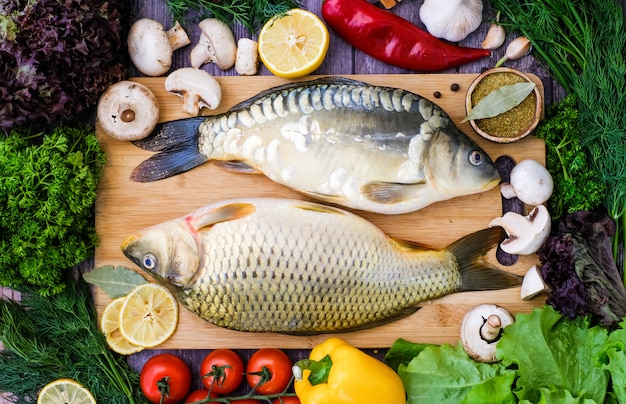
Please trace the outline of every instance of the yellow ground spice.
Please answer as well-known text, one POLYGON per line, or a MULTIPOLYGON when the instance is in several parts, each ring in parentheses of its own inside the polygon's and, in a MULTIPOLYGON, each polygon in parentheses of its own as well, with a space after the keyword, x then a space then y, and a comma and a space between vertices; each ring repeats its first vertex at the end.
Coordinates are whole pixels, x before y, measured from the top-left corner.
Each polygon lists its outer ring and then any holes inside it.
MULTIPOLYGON (((494 117, 476 120, 476 125, 485 132, 493 136, 502 137, 515 137, 525 131, 531 124, 535 115, 536 101, 536 97, 535 92, 531 92, 520 104, 508 111, 494 117)), ((493 91, 503 86, 518 83, 525 82, 525 79, 518 75, 513 73, 503 72, 488 74, 477 84, 471 96, 472 107, 474 106, 483 98, 493 91)))

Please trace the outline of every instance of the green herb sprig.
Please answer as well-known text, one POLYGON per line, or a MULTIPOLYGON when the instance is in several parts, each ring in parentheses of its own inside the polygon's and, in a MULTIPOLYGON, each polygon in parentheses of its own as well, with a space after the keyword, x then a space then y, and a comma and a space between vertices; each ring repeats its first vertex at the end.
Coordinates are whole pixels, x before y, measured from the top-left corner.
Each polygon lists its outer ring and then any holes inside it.
POLYGON ((587 1, 583 0, 538 0, 530 2, 520 2, 516 0, 491 0, 492 5, 506 17, 501 23, 510 29, 518 31, 532 42, 534 56, 545 65, 552 76, 569 94, 575 94, 578 100, 579 128, 583 136, 581 142, 593 169, 606 187, 606 196, 603 204, 610 216, 615 220, 617 228, 613 241, 613 254, 617 264, 624 271, 626 263, 622 255, 626 232, 626 112, 626 32, 623 11, 619 3, 614 0, 587 1))
POLYGON ((297 0, 166 0, 166 5, 174 21, 178 21, 183 25, 192 20, 200 20, 209 17, 215 18, 232 27, 236 22, 244 27, 252 34, 256 34, 259 30, 268 20, 277 15, 281 15, 294 8, 300 8, 302 4, 297 0))
POLYGON ((13 131, 6 137, 0 139, 0 285, 12 287, 33 286, 43 295, 53 295, 61 292, 65 286, 62 280, 62 272, 92 256, 97 242, 94 220, 94 205, 96 197, 96 187, 101 177, 105 156, 98 142, 93 128, 58 126, 52 133, 44 135, 13 131))
POLYGON ((548 203, 549 210, 553 218, 557 219, 566 214, 578 211, 592 211, 603 205, 605 198, 605 185, 592 167, 586 150, 582 144, 583 135, 580 130, 578 104, 575 94, 570 94, 558 103, 552 105, 547 109, 545 118, 539 124, 535 132, 536 137, 544 139, 546 146, 546 165, 554 180, 554 189, 553 194, 548 203))
POLYGON ((107 346, 105 336, 98 330, 96 313, 88 284, 79 277, 74 277, 72 271, 67 271, 62 278, 66 286, 62 292, 52 297, 44 297, 32 289, 23 289, 20 301, 0 300, 0 338, 6 349, 0 352, 0 391, 11 392, 18 403, 36 402, 38 391, 49 382, 61 378, 71 378, 88 387, 98 402, 112 404, 133 403, 148 403, 139 388, 139 374, 129 367, 124 358, 110 351, 107 346))

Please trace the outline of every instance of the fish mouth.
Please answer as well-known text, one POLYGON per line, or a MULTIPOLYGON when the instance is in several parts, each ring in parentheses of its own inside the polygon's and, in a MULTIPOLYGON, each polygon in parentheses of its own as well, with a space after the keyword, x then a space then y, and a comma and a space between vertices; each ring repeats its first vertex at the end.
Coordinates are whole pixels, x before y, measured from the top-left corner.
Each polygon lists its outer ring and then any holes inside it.
POLYGON ((489 190, 497 186, 502 180, 500 176, 498 174, 498 176, 494 178, 490 181, 485 184, 484 188, 485 190, 489 190))
POLYGON ((135 234, 129 236, 124 239, 121 245, 121 249, 124 253, 127 250, 128 246, 140 237, 139 235, 135 234))

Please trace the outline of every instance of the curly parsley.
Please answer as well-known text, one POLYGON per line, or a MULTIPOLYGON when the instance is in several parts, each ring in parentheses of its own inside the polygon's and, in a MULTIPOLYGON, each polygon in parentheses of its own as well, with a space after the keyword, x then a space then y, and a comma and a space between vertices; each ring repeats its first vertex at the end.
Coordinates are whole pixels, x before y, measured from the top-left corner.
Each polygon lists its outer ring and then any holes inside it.
POLYGON ((0 139, 0 285, 16 288, 24 286, 34 287, 40 293, 47 296, 60 293, 66 287, 62 281, 62 272, 92 256, 97 242, 94 219, 95 189, 101 177, 105 157, 92 128, 59 126, 49 134, 27 134, 14 130, 9 135, 0 139))
POLYGON ((544 139, 546 144, 546 153, 547 167, 554 180, 554 193, 548 202, 552 218, 557 219, 566 214, 578 211, 591 211, 602 205, 605 197, 605 186, 598 174, 592 167, 588 153, 582 143, 583 136, 579 124, 579 111, 577 107, 577 99, 574 94, 570 94, 560 102, 549 107, 545 118, 540 124, 535 133, 537 137, 544 139))

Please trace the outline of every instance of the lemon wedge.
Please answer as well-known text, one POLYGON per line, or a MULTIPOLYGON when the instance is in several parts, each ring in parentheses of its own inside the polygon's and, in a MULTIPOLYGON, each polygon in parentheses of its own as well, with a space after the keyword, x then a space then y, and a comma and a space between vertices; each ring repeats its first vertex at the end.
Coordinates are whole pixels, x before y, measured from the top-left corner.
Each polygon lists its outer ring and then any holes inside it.
POLYGON ((259 56, 267 69, 277 76, 285 78, 294 78, 304 76, 312 72, 320 66, 326 55, 329 44, 329 31, 321 19, 311 12, 301 9, 292 9, 284 15, 269 20, 262 28, 259 34, 258 41, 259 56))
POLYGON ((102 333, 105 335, 108 346, 114 351, 123 355, 129 355, 141 351, 144 347, 133 344, 123 337, 119 329, 120 311, 126 297, 119 297, 108 304, 103 312, 100 324, 102 333))
POLYGON ((162 343, 170 337, 176 329, 178 321, 178 304, 172 293, 164 287, 153 283, 146 283, 138 286, 126 295, 120 309, 119 320, 119 329, 123 337, 132 344, 144 347, 154 347, 162 343))
POLYGON ((40 392, 37 399, 37 404, 64 404, 68 403, 77 404, 96 404, 96 400, 90 391, 78 382, 72 379, 62 378, 48 383, 40 392))

